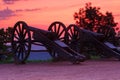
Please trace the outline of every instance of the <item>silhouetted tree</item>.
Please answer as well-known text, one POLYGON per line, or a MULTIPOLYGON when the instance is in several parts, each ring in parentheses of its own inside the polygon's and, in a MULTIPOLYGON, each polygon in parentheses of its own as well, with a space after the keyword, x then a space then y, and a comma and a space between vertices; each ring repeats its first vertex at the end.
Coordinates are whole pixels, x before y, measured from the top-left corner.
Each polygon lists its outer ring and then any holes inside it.
POLYGON ((99 7, 95 7, 90 4, 92 3, 86 3, 85 8, 80 8, 79 11, 74 13, 74 18, 76 22, 76 23, 79 27, 93 31, 96 31, 99 27, 103 26, 107 26, 114 27, 118 24, 114 21, 114 18, 111 12, 106 12, 104 15, 101 11, 100 13, 100 8, 99 7))
POLYGON ((117 40, 115 38, 116 33, 114 29, 115 28, 117 24, 114 20, 114 18, 111 12, 109 12, 107 11, 104 15, 101 11, 100 13, 100 7, 98 7, 92 6, 90 2, 88 3, 86 3, 85 8, 80 8, 79 11, 74 13, 74 18, 76 22, 76 26, 77 25, 81 28, 82 28, 96 32, 104 34, 104 39, 102 40, 110 42, 114 44, 116 44, 117 40))
POLYGON ((4 28, 1 28, 0 31, 0 51, 4 51, 6 46, 4 45, 5 37, 5 33, 4 28))
POLYGON ((1 28, 0 31, 0 51, 5 51, 6 49, 6 45, 4 45, 8 42, 11 42, 12 34, 13 28, 9 27, 7 29, 1 28))
POLYGON ((11 42, 12 34, 13 28, 12 27, 8 27, 5 32, 6 41, 9 42, 11 42))
POLYGON ((11 27, 6 28, 8 29, 1 28, 0 31, 0 61, 6 59, 7 58, 5 54, 4 56, 4 52, 8 52, 8 47, 6 45, 7 42, 11 42, 12 34, 13 28, 11 27), (2 54, 1 55, 1 53, 2 53, 2 54))

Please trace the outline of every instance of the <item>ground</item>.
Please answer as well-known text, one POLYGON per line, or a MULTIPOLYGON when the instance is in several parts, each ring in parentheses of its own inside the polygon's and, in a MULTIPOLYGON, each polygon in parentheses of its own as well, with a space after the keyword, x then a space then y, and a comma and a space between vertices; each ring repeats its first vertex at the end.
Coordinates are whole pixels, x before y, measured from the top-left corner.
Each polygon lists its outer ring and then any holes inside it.
POLYGON ((96 60, 89 60, 91 61, 86 61, 81 63, 81 64, 76 65, 69 62, 55 62, 57 63, 50 62, 43 62, 45 63, 37 62, 30 62, 26 64, 22 65, 16 65, 12 63, 6 64, 0 64, 0 80, 120 80, 120 61, 114 60, 100 60, 94 61, 96 60))

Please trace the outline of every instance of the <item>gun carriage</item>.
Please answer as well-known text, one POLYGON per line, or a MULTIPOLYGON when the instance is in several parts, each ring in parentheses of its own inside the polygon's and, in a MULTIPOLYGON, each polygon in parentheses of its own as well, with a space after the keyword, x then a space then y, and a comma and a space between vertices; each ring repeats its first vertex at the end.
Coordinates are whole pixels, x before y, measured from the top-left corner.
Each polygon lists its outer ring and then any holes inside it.
POLYGON ((12 50, 14 55, 15 63, 24 63, 27 59, 29 55, 32 50, 31 49, 32 44, 43 46, 45 46, 47 50, 53 58, 53 59, 57 59, 59 58, 71 61, 72 63, 76 63, 83 62, 85 60, 85 56, 71 49, 66 43, 66 39, 65 35, 67 32, 66 33, 66 28, 64 24, 60 22, 56 22, 58 21, 52 23, 48 29, 48 31, 29 26, 24 22, 22 21, 18 21, 14 26, 13 30, 12 39, 12 50))
POLYGON ((18 21, 14 26, 13 30, 12 39, 12 50, 14 55, 15 63, 24 63, 27 59, 29 55, 32 50, 31 49, 32 44, 36 45, 45 46, 47 50, 53 58, 55 60, 59 60, 59 59, 63 60, 67 60, 73 62, 71 63, 76 63, 83 62, 86 58, 87 57, 84 53, 84 51, 89 51, 90 48, 91 49, 91 46, 88 49, 89 45, 91 45, 94 46, 94 49, 100 53, 100 55, 111 56, 113 56, 119 59, 120 59, 120 51, 117 50, 116 47, 109 42, 107 41, 112 41, 110 40, 114 39, 114 36, 112 36, 108 35, 109 32, 114 30, 108 28, 108 29, 105 34, 102 33, 106 31, 103 29, 99 29, 98 32, 100 33, 98 33, 83 29, 81 29, 77 26, 73 24, 71 24, 67 27, 62 23, 58 21, 54 22, 49 26, 48 30, 44 30, 29 26, 24 22, 22 21, 18 21))

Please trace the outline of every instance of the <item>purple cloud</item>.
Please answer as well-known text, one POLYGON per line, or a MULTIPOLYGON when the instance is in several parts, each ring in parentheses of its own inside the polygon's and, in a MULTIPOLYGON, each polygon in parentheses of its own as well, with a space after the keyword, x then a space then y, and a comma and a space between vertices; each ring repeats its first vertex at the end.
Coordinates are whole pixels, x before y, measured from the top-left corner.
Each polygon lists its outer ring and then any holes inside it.
POLYGON ((4 0, 2 1, 6 4, 12 4, 17 1, 20 1, 18 0, 4 0))
POLYGON ((29 12, 38 11, 42 9, 40 8, 35 8, 31 9, 19 9, 15 11, 18 12, 23 12, 21 11, 29 12))
POLYGON ((36 8, 32 9, 26 9, 23 11, 38 11, 42 9, 39 8, 36 8))
POLYGON ((13 11, 7 7, 6 9, 2 10, 0 10, 0 20, 2 20, 7 19, 7 18, 12 16, 16 16, 18 14, 15 12, 23 12, 21 11, 30 12, 42 10, 40 8, 28 9, 20 9, 13 11))
POLYGON ((14 11, 19 12, 25 11, 21 9, 18 9, 14 11))
POLYGON ((14 11, 13 11, 8 8, 7 8, 3 10, 0 10, 0 20, 3 20, 9 18, 7 17, 15 16, 14 11))
POLYGON ((27 0, 1 0, 6 4, 13 4, 17 1, 29 1, 27 0))

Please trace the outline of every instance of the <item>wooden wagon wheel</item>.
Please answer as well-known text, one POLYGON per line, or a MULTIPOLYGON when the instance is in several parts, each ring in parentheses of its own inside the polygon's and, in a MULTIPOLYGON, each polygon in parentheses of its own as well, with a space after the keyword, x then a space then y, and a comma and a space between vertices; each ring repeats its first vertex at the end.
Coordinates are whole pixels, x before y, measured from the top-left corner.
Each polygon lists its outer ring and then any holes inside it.
POLYGON ((66 31, 66 26, 62 23, 58 21, 57 21, 55 22, 54 22, 49 26, 48 31, 53 32, 57 33, 56 34, 56 39, 61 40, 59 41, 65 42, 65 38, 66 39, 64 35, 65 35, 66 31))
POLYGON ((22 21, 17 22, 15 25, 14 25, 12 37, 12 51, 13 49, 15 63, 19 64, 20 63, 25 63, 25 61, 28 57, 30 53, 31 47, 31 37, 29 29, 26 23, 22 21))
POLYGON ((83 35, 82 31, 78 28, 79 27, 73 24, 70 24, 67 28, 67 34, 66 32, 65 37, 67 38, 66 41, 67 39, 67 44, 74 50, 78 52, 80 52, 81 44, 83 39, 82 36, 83 36, 82 33, 83 35))
POLYGON ((87 60, 89 58, 90 58, 89 54, 87 53, 89 49, 89 44, 90 46, 89 42, 90 43, 88 39, 90 39, 85 37, 86 33, 85 35, 84 31, 74 24, 70 24, 67 28, 67 34, 66 35, 67 39, 67 43, 72 49, 81 54, 81 53, 85 55, 87 60), (87 46, 87 47, 86 48, 86 46, 87 46))
MULTIPOLYGON (((66 43, 66 39, 65 35, 66 33, 66 26, 62 23, 58 21, 57 21, 55 22, 54 22, 49 26, 48 31, 56 33, 56 39, 66 43)), ((58 56, 59 58, 59 55, 51 49, 48 49, 50 53, 50 54, 53 58, 55 61, 59 60, 58 56)))
POLYGON ((105 26, 98 28, 98 31, 96 32, 104 34, 104 38, 103 41, 107 41, 113 43, 114 45, 115 41, 115 31, 112 27, 106 26, 105 26))

